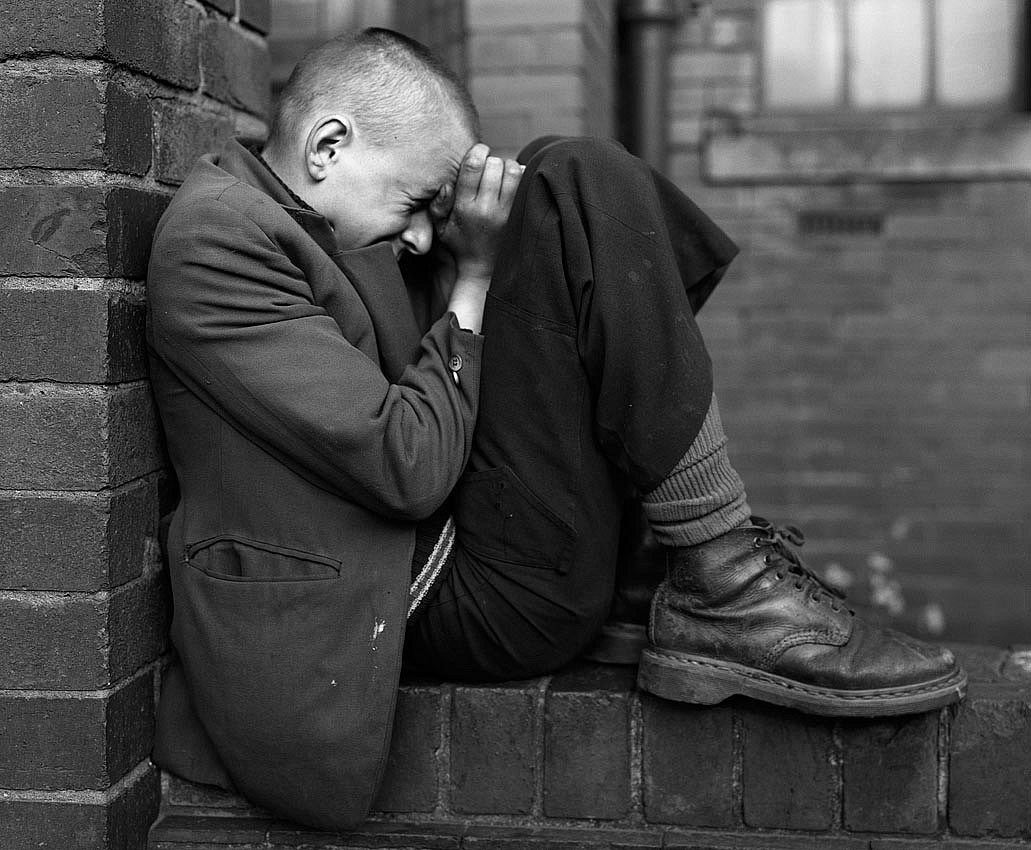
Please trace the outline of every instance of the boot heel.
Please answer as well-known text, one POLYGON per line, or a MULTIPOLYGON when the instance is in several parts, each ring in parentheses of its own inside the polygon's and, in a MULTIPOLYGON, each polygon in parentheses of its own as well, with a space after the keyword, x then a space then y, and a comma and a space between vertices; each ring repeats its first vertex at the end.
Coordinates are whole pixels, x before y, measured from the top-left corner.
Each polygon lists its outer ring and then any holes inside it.
POLYGON ((639 688, 662 698, 693 704, 713 705, 739 693, 739 689, 720 672, 699 664, 648 648, 642 652, 639 664, 637 683, 639 688))

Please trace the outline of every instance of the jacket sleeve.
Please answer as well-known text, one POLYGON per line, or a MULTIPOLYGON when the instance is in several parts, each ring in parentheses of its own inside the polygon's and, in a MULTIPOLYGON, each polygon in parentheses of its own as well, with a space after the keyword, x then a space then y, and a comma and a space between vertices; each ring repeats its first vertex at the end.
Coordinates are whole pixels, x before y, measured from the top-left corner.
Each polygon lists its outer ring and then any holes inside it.
POLYGON ((420 354, 393 385, 384 377, 378 364, 346 340, 335 320, 316 304, 308 281, 258 222, 222 202, 206 198, 162 224, 155 242, 149 275, 150 343, 153 351, 184 384, 227 421, 310 481, 383 515, 401 519, 421 519, 437 508, 451 491, 468 457, 477 409, 482 337, 459 328, 451 313, 436 321, 422 339, 420 354), (449 366, 461 363, 457 376, 449 366))

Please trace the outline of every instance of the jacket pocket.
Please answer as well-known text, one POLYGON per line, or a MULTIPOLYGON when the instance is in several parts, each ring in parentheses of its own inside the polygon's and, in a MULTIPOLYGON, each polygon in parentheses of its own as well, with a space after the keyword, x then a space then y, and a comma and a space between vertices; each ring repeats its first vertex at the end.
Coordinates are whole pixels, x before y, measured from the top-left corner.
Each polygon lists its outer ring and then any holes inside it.
POLYGON ((172 565, 171 574, 175 610, 172 631, 198 718, 232 781, 245 797, 281 816, 326 829, 350 829, 366 816, 387 753, 405 620, 407 574, 398 582, 374 568, 337 571, 329 561, 300 552, 221 536, 189 546, 186 559, 172 565))
POLYGON ((222 535, 197 542, 186 547, 185 559, 188 564, 214 578, 232 581, 305 581, 339 577, 341 565, 339 560, 294 549, 251 540, 235 535, 222 535))
POLYGON ((513 564, 553 569, 563 573, 568 570, 575 534, 574 530, 556 514, 521 481, 509 467, 503 466, 463 475, 454 492, 453 513, 462 545, 481 557, 513 564))

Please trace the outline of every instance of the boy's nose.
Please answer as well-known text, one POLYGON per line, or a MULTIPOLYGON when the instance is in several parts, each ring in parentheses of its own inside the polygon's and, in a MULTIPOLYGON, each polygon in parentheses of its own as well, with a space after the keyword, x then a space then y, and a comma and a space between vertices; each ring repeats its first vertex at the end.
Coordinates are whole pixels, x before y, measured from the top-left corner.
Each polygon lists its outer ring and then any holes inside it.
POLYGON ((432 246, 433 234, 433 226, 428 212, 421 211, 412 215, 407 227, 400 235, 400 239, 405 248, 412 253, 419 255, 427 253, 432 246))

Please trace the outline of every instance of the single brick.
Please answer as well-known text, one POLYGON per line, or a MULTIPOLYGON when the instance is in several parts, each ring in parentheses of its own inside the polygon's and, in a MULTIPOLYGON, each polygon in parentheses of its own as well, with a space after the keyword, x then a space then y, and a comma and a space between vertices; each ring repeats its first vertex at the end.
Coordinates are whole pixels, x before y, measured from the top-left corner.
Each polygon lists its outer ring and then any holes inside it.
POLYGON ((430 812, 435 808, 437 801, 437 756, 441 743, 440 705, 441 699, 439 686, 412 684, 402 684, 399 691, 390 750, 383 780, 373 810, 390 812, 430 812))
POLYGON ((218 149, 234 132, 234 125, 230 117, 205 111, 198 111, 193 105, 171 100, 163 100, 155 102, 155 144, 154 161, 156 178, 163 182, 175 184, 181 183, 198 157, 204 153, 218 149))
MULTIPOLYGON (((664 850, 872 850, 872 843, 869 837, 858 837, 828 833, 806 835, 801 833, 747 832, 698 833, 693 831, 680 832, 673 830, 666 833, 662 846, 664 850)), ((897 846, 893 843, 888 846, 893 850, 942 850, 942 845, 926 845, 918 848, 905 844, 897 846)), ((964 850, 987 850, 984 848, 964 848, 964 850)), ((951 846, 948 850, 958 850, 951 846)))
POLYGON ((533 804, 538 758, 536 739, 536 716, 537 690, 534 683, 493 686, 459 686, 455 688, 452 705, 450 778, 452 808, 459 813, 506 814, 528 814, 533 804))
POLYGON ((110 169, 136 175, 143 175, 149 170, 151 163, 151 147, 152 119, 149 99, 145 95, 133 93, 116 83, 108 83, 105 89, 104 131, 105 137, 105 159, 110 169))
POLYGON ((204 13, 200 9, 176 0, 107 0, 104 4, 104 23, 106 38, 106 52, 112 59, 133 69, 187 89, 196 88, 200 81, 198 54, 198 29, 204 13))
POLYGON ((90 77, 70 74, 62 74, 46 77, 19 76, 0 79, 0 167, 96 168, 104 166, 104 103, 98 83, 90 77))
POLYGON ((244 827, 224 823, 220 825, 214 817, 207 819, 207 833, 197 831, 195 817, 186 816, 181 819, 182 831, 172 836, 186 842, 210 841, 210 844, 172 843, 164 840, 169 831, 165 825, 175 815, 162 819, 153 833, 160 841, 151 844, 150 850, 201 850, 230 844, 227 848, 279 850, 283 848, 324 848, 328 850, 371 848, 386 850, 390 848, 420 850, 458 850, 467 846, 464 837, 466 828, 450 823, 416 822, 367 822, 346 833, 329 833, 299 826, 283 820, 266 823, 263 833, 260 822, 254 822, 254 831, 258 835, 248 835, 244 827))
POLYGON ((9 275, 96 276, 103 274, 107 266, 105 242, 106 206, 106 193, 104 189, 67 186, 13 186, 0 189, 0 273, 9 275))
POLYGON ((57 790, 66 789, 106 789, 147 757, 152 745, 154 713, 154 686, 152 675, 143 675, 132 680, 112 693, 92 694, 88 692, 73 697, 36 695, 0 696, 0 727, 6 731, 0 738, 0 786, 9 789, 57 790))
POLYGON ((144 339, 145 309, 142 300, 100 291, 74 290, 17 289, 0 291, 0 338, 6 341, 0 365, 0 380, 40 381, 45 380, 86 383, 107 383, 143 378, 147 375, 144 339))
POLYGON ((469 30, 476 31, 482 30, 491 32, 506 28, 526 29, 528 27, 547 31, 558 25, 573 25, 581 23, 584 13, 582 0, 551 0, 547 3, 541 3, 536 0, 478 0, 466 5, 466 19, 469 30))
POLYGON ((961 703, 952 726, 949 783, 949 825, 957 834, 971 836, 1031 837, 1031 794, 1028 787, 1028 778, 1031 774, 1031 689, 1022 686, 973 684, 965 701, 961 703))
POLYGON ((484 69, 492 70, 502 68, 516 69, 525 68, 535 61, 537 47, 535 41, 535 35, 529 32, 517 32, 496 34, 485 32, 470 36, 467 48, 470 66, 477 71, 484 69))
POLYGON ((0 669, 0 688, 31 689, 90 690, 108 687, 158 656, 165 649, 168 620, 168 591, 164 574, 153 572, 144 575, 110 594, 66 594, 0 591, 0 645, 4 646, 5 663, 0 669))
POLYGON ((747 49, 754 45, 756 38, 756 22, 754 14, 717 15, 712 21, 710 32, 710 42, 713 47, 719 49, 747 49))
POLYGON ((45 14, 41 14, 40 5, 32 0, 6 0, 4 7, 4 26, 0 31, 0 58, 46 53, 86 56, 95 55, 101 52, 104 40, 103 28, 97 4, 67 1, 48 3, 45 14))
POLYGON ((894 718, 867 722, 855 721, 842 724, 844 787, 844 824, 848 830, 874 832, 930 833, 938 829, 937 776, 938 712, 930 712, 910 717, 894 718))
MULTIPOLYGON (((579 827, 471 824, 464 827, 461 837, 461 850, 641 850, 665 847, 662 835, 638 830, 589 827, 579 827)), ((692 850, 715 850, 709 842, 703 845, 696 842, 692 850)))
POLYGON ((107 629, 108 645, 108 666, 112 680, 117 680, 130 674, 159 657, 167 649, 167 638, 171 615, 171 591, 166 571, 148 573, 120 588, 111 595, 107 629))
POLYGON ((628 815, 630 800, 630 757, 629 726, 630 694, 633 690, 633 674, 631 670, 590 665, 574 667, 556 676, 549 685, 545 704, 544 751, 544 814, 549 817, 567 818, 618 819, 628 815))
POLYGON ((271 23, 271 17, 270 0, 240 0, 239 9, 239 20, 245 25, 265 34, 269 32, 271 23))
POLYGON ((753 80, 755 76, 756 57, 752 52, 683 51, 674 55, 671 67, 671 72, 674 83, 682 81, 690 83, 694 81, 720 79, 734 79, 744 82, 753 80))
POLYGON ((504 112, 516 112, 527 109, 540 113, 571 113, 578 116, 582 109, 583 91, 583 81, 577 68, 564 73, 558 72, 536 73, 524 76, 494 72, 477 74, 471 82, 472 93, 476 102, 486 111, 504 112))
POLYGON ((705 827, 734 827, 740 825, 739 805, 734 784, 734 749, 733 708, 725 705, 700 707, 663 700, 642 693, 644 809, 647 822, 705 827))
POLYGON ((0 525, 6 532, 0 536, 0 589, 95 591, 116 587, 140 575, 143 568, 147 539, 156 537, 157 503, 156 481, 143 479, 115 492, 50 494, 0 493, 0 525))
POLYGON ((267 49, 255 39, 225 20, 212 18, 204 24, 201 58, 204 75, 204 86, 207 94, 231 106, 247 110, 258 115, 266 115, 270 98, 269 79, 269 59, 267 49))
POLYGON ((108 224, 106 243, 109 270, 111 274, 131 278, 144 278, 147 271, 153 234, 159 219, 168 204, 169 197, 159 194, 121 187, 112 189, 107 198, 108 224))
POLYGON ((114 388, 44 384, 0 384, 0 432, 6 436, 0 445, 0 489, 95 490, 115 486, 154 471, 162 466, 153 403, 146 385, 141 383, 114 388))
POLYGON ((0 189, 0 275, 63 277, 67 276, 144 278, 146 271, 154 228, 167 203, 167 197, 137 189, 63 186, 13 186, 0 189))
POLYGON ((302 830, 283 821, 278 822, 283 828, 278 837, 272 838, 271 829, 277 823, 268 816, 234 815, 230 817, 201 814, 182 814, 171 812, 161 817, 154 825, 147 846, 151 850, 207 850, 211 848, 246 848, 271 847, 293 846, 332 847, 339 835, 323 832, 302 830))
POLYGON ((830 828, 834 819, 835 768, 833 764, 832 722, 797 712, 752 704, 740 706, 744 732, 743 777, 744 821, 749 827, 759 827, 821 830, 830 828))
POLYGON ((81 802, 69 802, 56 796, 52 801, 45 794, 35 794, 30 798, 21 798, 14 792, 0 796, 0 824, 3 824, 4 850, 89 850, 133 850, 145 847, 149 828, 157 815, 160 798, 160 784, 158 772, 152 768, 141 770, 105 794, 91 793, 81 802))

